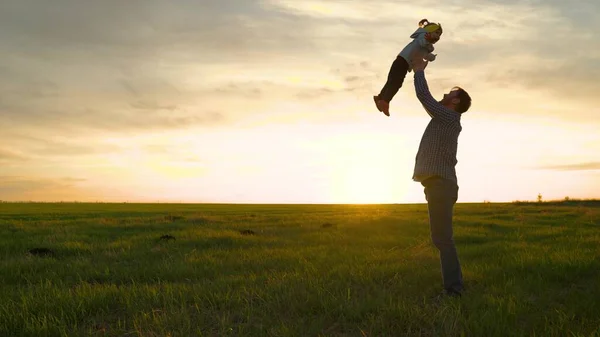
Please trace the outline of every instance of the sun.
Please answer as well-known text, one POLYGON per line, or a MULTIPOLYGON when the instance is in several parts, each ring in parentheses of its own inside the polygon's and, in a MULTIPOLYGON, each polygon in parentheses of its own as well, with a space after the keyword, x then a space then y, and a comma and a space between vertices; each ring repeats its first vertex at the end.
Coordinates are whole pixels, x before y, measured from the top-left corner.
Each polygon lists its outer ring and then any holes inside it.
POLYGON ((349 168, 333 181, 333 191, 334 199, 338 200, 343 203, 361 204, 370 203, 386 203, 393 202, 394 198, 394 186, 390 183, 391 175, 380 167, 372 166, 364 166, 349 168))
POLYGON ((329 192, 331 201, 335 203, 365 204, 394 203, 402 200, 408 193, 410 181, 405 178, 411 173, 406 170, 407 165, 398 161, 397 157, 390 156, 384 151, 378 151, 375 146, 368 151, 357 151, 354 156, 336 161, 335 169, 330 176, 329 184, 330 188, 329 192))

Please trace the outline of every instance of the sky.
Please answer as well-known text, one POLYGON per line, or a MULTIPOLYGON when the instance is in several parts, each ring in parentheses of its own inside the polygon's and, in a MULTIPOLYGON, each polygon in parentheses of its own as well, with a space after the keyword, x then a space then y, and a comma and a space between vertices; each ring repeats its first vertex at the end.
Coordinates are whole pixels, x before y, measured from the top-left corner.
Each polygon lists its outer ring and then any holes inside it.
POLYGON ((493 1, 469 0, 432 1, 368 0, 53 0, 2 0, 0 8, 0 200, 15 201, 196 202, 259 203, 425 203, 422 185, 412 180, 415 156, 423 132, 430 118, 416 99, 411 72, 391 104, 389 118, 375 109, 372 98, 383 86, 392 61, 407 43, 423 17, 442 24, 445 33, 436 45, 437 59, 426 67, 426 75, 432 94, 438 99, 456 84, 468 91, 473 100, 471 109, 463 115, 456 168, 460 190, 458 202, 507 202, 517 200, 580 198, 600 198, 600 26, 600 2, 595 0, 493 1))

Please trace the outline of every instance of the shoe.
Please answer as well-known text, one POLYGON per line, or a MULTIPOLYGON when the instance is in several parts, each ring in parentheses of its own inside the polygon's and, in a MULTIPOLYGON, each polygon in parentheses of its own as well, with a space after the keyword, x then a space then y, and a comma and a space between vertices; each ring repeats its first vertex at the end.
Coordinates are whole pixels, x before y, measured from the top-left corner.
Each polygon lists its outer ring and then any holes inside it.
POLYGON ((385 115, 389 117, 390 116, 389 111, 389 102, 388 102, 384 100, 379 100, 377 103, 377 105, 380 111, 382 111, 385 115))
POLYGON ((390 116, 389 111, 389 102, 386 101, 381 99, 377 96, 373 96, 376 106, 379 111, 384 113, 385 115, 389 117, 390 116))
POLYGON ((452 288, 448 288, 444 290, 444 295, 451 297, 460 297, 462 296, 462 292, 461 290, 457 290, 452 288))
POLYGON ((378 111, 382 112, 382 111, 378 103, 379 101, 379 97, 376 95, 377 96, 373 96, 374 101, 376 106, 378 110, 378 111))
POLYGON ((382 107, 381 108, 380 112, 381 111, 387 116, 389 117, 390 116, 389 109, 389 103, 383 100, 379 100, 378 102, 378 106, 382 107))

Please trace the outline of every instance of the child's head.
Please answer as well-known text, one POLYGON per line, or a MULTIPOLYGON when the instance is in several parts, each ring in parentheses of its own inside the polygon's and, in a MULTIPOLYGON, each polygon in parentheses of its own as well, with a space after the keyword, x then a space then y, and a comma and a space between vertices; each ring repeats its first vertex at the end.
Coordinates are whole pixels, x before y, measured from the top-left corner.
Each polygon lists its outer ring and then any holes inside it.
POLYGON ((437 23, 432 23, 427 20, 428 19, 424 19, 419 22, 419 27, 423 28, 427 33, 425 37, 431 43, 436 43, 440 38, 443 32, 443 30, 441 24, 437 23))

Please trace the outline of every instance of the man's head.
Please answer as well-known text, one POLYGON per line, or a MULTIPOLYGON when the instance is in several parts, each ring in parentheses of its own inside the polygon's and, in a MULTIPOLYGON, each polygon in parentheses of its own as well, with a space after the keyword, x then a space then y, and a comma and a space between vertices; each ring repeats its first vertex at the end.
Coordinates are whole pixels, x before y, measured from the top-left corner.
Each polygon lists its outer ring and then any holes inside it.
POLYGON ((454 87, 449 93, 445 94, 443 98, 440 103, 448 108, 453 110, 461 114, 465 112, 470 108, 471 104, 471 98, 467 92, 463 89, 459 87, 454 87))

